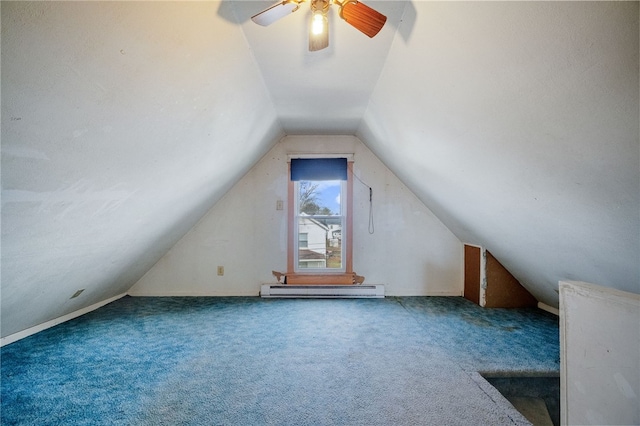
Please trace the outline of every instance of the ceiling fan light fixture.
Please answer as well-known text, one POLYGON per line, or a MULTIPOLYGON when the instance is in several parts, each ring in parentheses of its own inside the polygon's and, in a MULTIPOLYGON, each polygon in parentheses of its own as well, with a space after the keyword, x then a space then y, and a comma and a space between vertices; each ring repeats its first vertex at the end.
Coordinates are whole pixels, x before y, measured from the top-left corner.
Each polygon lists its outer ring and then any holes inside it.
POLYGON ((323 16, 322 12, 318 11, 313 14, 312 18, 311 31, 312 35, 319 35, 323 33, 327 21, 326 16, 323 16))
POLYGON ((321 12, 314 12, 312 15, 309 31, 309 50, 310 52, 321 50, 329 46, 329 31, 327 15, 321 12))
POLYGON ((328 47, 329 41, 329 36, 328 19, 327 15, 330 4, 329 0, 311 0, 311 9, 312 13, 309 31, 309 51, 317 51, 328 47))
MULTIPOLYGON (((328 26, 328 14, 331 3, 336 4, 339 8, 339 14, 342 19, 369 37, 373 37, 384 27, 387 17, 356 0, 310 0, 312 16, 309 26, 309 51, 315 51, 327 48, 329 43, 328 26)), ((300 9, 299 5, 307 0, 284 0, 273 5, 251 17, 251 21, 263 26, 267 26, 284 17, 300 9)))

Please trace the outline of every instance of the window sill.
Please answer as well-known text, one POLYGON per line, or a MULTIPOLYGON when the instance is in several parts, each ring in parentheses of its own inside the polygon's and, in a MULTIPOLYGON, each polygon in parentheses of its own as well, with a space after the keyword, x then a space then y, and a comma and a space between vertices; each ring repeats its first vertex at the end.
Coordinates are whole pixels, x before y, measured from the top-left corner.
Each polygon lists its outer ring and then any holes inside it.
POLYGON ((287 273, 286 276, 286 284, 303 285, 353 285, 357 283, 356 280, 357 275, 354 273, 335 273, 313 274, 287 273))

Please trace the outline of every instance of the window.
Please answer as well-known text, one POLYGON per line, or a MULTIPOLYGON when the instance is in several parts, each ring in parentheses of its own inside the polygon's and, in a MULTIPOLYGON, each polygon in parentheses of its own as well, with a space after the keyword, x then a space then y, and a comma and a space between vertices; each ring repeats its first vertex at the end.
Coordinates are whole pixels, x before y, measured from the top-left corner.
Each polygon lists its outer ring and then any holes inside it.
POLYGON ((295 271, 317 269, 321 272, 327 271, 344 272, 344 261, 342 247, 342 230, 345 225, 345 217, 343 213, 342 202, 346 181, 326 181, 303 180, 294 182, 296 200, 295 201, 296 210, 294 232, 297 231, 298 237, 298 246, 294 253, 294 259, 295 271))
POLYGON ((322 276, 317 279, 326 282, 326 276, 330 275, 340 282, 343 275, 345 283, 352 283, 351 228, 351 212, 352 164, 345 158, 292 158, 290 165, 289 200, 289 226, 287 278, 289 283, 295 283, 295 275, 304 276, 305 284, 313 284, 313 276, 322 276))

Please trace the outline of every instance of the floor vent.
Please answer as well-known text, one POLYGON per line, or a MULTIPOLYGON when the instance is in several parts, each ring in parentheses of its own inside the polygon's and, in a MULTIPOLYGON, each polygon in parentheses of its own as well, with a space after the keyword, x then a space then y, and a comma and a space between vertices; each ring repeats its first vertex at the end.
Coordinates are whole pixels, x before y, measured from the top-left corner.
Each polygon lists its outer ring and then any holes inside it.
POLYGON ((260 296, 264 298, 384 298, 384 285, 304 285, 300 286, 292 285, 275 285, 265 284, 261 286, 260 296))

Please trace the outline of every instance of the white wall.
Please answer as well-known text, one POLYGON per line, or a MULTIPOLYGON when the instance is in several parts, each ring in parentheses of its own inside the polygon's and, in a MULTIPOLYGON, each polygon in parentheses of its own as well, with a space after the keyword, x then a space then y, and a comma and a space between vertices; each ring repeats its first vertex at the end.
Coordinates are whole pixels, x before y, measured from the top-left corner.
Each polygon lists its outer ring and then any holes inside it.
POLYGON ((563 424, 586 425, 640 424, 640 295, 616 290, 581 282, 560 282, 561 358, 561 415, 563 424))
POLYGON ((354 153, 354 173, 373 188, 375 231, 373 235, 368 233, 369 190, 356 179, 354 183, 354 270, 372 284, 385 284, 387 295, 461 295, 463 286, 463 257, 462 244, 357 138, 349 136, 288 136, 272 149, 205 215, 203 219, 130 289, 130 295, 258 295, 260 283, 275 282, 271 270, 286 271, 287 235, 287 153, 354 153), (216 276, 217 265, 225 266, 225 276, 216 276), (284 210, 276 210, 277 200, 284 200, 284 210))
POLYGON ((3 337, 69 314, 125 292, 176 243, 281 137, 282 131, 268 93, 239 26, 221 17, 229 3, 201 2, 2 2, 2 265, 1 304, 3 337), (77 298, 69 299, 79 288, 86 290, 77 298))

